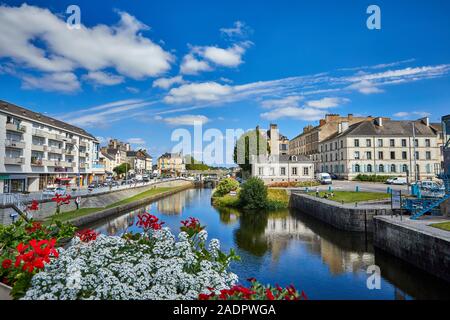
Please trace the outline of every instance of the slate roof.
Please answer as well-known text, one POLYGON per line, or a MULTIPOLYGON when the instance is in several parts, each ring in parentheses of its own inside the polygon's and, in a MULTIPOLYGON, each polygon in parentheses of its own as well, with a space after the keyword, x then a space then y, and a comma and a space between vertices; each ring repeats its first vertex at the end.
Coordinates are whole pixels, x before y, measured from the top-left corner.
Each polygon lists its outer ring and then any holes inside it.
POLYGON ((95 137, 83 129, 64 122, 30 110, 2 100, 0 100, 0 110, 14 115, 25 120, 32 120, 43 123, 52 127, 73 132, 74 133, 92 138, 93 140, 98 141, 95 137))
POLYGON ((383 120, 383 125, 379 126, 373 121, 365 121, 351 125, 347 130, 341 133, 335 133, 321 142, 325 142, 338 137, 349 136, 388 136, 413 137, 412 122, 415 122, 415 133, 416 137, 431 137, 436 136, 436 129, 431 126, 426 126, 422 121, 405 121, 383 120))

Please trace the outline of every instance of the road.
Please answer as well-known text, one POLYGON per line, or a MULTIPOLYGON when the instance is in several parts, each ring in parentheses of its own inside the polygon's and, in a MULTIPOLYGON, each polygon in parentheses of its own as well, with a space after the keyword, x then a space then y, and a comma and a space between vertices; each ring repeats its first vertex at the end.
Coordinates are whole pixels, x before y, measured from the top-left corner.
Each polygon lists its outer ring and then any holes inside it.
MULTIPOLYGON (((409 187, 406 185, 389 185, 381 183, 373 183, 365 182, 353 181, 333 180, 333 184, 332 186, 333 190, 340 191, 355 191, 357 186, 359 186, 359 191, 364 192, 375 192, 386 193, 388 187, 394 190, 401 190, 405 194, 409 194, 409 187)), ((328 190, 329 186, 327 185, 321 185, 318 190, 328 190)), ((315 190, 316 186, 311 189, 315 190)))

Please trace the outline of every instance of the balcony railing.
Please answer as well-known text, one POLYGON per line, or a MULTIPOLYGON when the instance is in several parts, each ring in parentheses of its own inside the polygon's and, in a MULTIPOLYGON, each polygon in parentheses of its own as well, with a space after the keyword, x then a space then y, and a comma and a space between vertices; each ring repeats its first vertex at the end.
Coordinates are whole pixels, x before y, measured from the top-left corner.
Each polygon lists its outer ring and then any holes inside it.
POLYGON ((7 123, 6 125, 6 129, 9 130, 24 133, 26 132, 26 127, 22 125, 13 123, 7 123))
POLYGON ((63 153, 63 149, 55 147, 48 146, 47 149, 48 152, 51 153, 61 154, 63 153))
POLYGON ((48 137, 49 133, 40 129, 33 128, 32 130, 32 134, 33 136, 44 137, 42 138, 48 137))
POLYGON ((32 157, 31 160, 31 165, 34 166, 44 166, 44 160, 39 158, 32 157))
POLYGON ((25 147, 25 141, 21 140, 17 140, 7 139, 5 141, 5 145, 6 147, 15 148, 24 149, 25 147))
POLYGON ((4 159, 5 165, 23 165, 25 161, 24 157, 5 157, 4 159))
POLYGON ((47 147, 45 145, 41 145, 33 144, 31 146, 31 150, 36 151, 40 151, 42 152, 47 151, 47 147))

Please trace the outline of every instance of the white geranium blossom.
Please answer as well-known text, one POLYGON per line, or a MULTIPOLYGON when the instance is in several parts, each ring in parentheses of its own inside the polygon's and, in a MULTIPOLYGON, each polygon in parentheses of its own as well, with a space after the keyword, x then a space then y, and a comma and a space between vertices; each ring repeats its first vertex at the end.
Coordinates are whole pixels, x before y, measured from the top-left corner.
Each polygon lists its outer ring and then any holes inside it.
MULTIPOLYGON (((212 239, 207 247, 213 258, 200 258, 196 253, 196 245, 185 232, 181 232, 176 239, 167 227, 163 229, 151 232, 149 243, 102 235, 95 240, 88 243, 81 242, 78 238, 74 238, 70 247, 66 249, 59 249, 60 256, 50 264, 46 265, 44 270, 33 277, 31 285, 23 299, 39 300, 78 299, 111 299, 126 300, 131 299, 170 300, 196 299, 200 293, 208 293, 208 287, 216 290, 227 289, 234 285, 238 279, 236 275, 227 271, 228 265, 224 265, 216 260, 220 244, 217 239, 212 239)), ((207 238, 207 231, 198 233, 198 240, 204 244, 207 238)))

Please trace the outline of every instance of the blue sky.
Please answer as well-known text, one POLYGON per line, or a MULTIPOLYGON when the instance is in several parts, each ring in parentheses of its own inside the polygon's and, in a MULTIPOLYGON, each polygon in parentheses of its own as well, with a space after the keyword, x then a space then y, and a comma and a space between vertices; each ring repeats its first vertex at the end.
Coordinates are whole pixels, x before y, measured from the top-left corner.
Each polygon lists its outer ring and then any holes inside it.
POLYGON ((450 2, 445 0, 415 1, 244 1, 128 1, 27 1, 28 6, 22 6, 22 1, 3 1, 0 10, 0 98, 81 126, 102 140, 112 137, 146 147, 154 157, 172 148, 171 133, 176 128, 192 129, 193 120, 204 123, 204 129, 215 128, 221 130, 238 128, 247 129, 277 123, 282 133, 293 139, 307 123, 315 124, 326 113, 381 115, 399 119, 415 119, 427 114, 434 122, 449 113, 450 33, 450 2), (67 29, 65 9, 73 3, 81 8, 81 29, 67 29), (381 8, 381 30, 368 30, 366 8, 375 3, 381 8))

